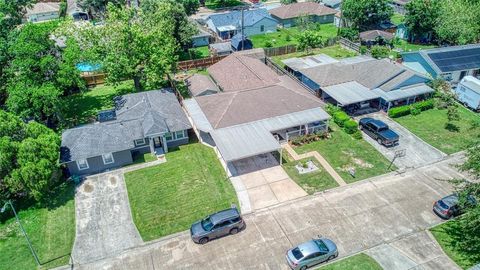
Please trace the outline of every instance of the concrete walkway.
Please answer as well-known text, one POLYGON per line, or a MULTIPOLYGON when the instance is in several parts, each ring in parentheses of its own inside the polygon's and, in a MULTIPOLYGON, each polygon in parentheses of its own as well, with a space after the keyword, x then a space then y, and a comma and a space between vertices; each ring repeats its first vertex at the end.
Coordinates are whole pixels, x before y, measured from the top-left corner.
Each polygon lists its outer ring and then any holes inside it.
POLYGON ((447 160, 400 174, 392 173, 336 188, 314 195, 291 201, 244 216, 247 226, 245 230, 235 235, 221 238, 204 245, 197 245, 192 242, 188 231, 183 232, 141 245, 115 256, 88 264, 75 265, 74 269, 94 270, 99 269, 147 270, 166 269, 272 269, 285 270, 289 269, 285 261, 285 253, 289 248, 319 235, 332 239, 338 247, 341 258, 370 250, 376 250, 377 254, 385 254, 393 248, 400 251, 401 256, 391 255, 396 258, 406 258, 417 265, 414 269, 426 269, 451 270, 456 268, 447 256, 429 243, 431 240, 417 234, 443 221, 432 212, 432 202, 452 192, 452 188, 448 182, 439 180, 462 177, 451 164, 459 164, 461 157, 451 155, 447 160), (386 244, 391 247, 382 248, 386 244))
POLYGON ((122 251, 142 244, 143 242, 133 222, 125 183, 123 175, 123 171, 128 171, 135 168, 153 166, 159 162, 151 162, 154 164, 143 164, 110 172, 89 176, 77 187, 75 197, 76 229, 76 236, 72 252, 72 256, 75 263, 86 263, 98 260, 107 257, 114 256, 122 251))
POLYGON ((287 143, 286 143, 281 146, 290 154, 294 160, 300 160, 305 158, 312 157, 316 158, 318 161, 322 166, 334 179, 340 186, 344 186, 348 184, 343 180, 343 179, 333 168, 317 151, 312 151, 307 153, 301 154, 297 154, 295 150, 287 143))

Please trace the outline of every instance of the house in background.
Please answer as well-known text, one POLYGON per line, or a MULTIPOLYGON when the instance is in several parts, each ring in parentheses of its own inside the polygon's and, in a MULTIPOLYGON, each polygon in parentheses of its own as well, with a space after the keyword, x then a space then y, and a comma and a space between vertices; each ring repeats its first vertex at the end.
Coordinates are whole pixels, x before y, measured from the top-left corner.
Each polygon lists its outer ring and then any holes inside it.
POLYGON ((77 0, 67 0, 67 15, 71 16, 72 17, 74 21, 85 21, 89 20, 89 16, 87 12, 82 8, 79 6, 77 0))
POLYGON ((58 19, 60 16, 60 3, 56 2, 37 2, 39 3, 35 3, 32 7, 27 9, 26 12, 26 20, 29 22, 41 22, 53 20, 58 19))
POLYGON ((466 106, 473 110, 478 111, 480 110, 480 80, 471 76, 465 76, 454 90, 456 94, 458 100, 466 106))
POLYGON ((211 55, 216 56, 223 56, 228 55, 232 53, 232 46, 230 41, 226 41, 228 42, 217 43, 213 43, 209 45, 209 49, 211 53, 211 55))
MULTIPOLYGON (((223 40, 228 40, 238 33, 242 33, 242 11, 232 11, 224 13, 218 13, 209 15, 206 19, 207 26, 223 40)), ((278 22, 272 18, 266 9, 243 10, 243 35, 249 36, 273 32, 277 31, 277 26, 278 22)))
POLYGON ((208 75, 199 74, 197 73, 186 79, 185 82, 191 96, 194 97, 209 95, 218 93, 220 91, 218 87, 212 80, 208 75))
POLYGON ((321 4, 313 2, 302 2, 300 3, 295 3, 278 7, 269 11, 273 18, 277 20, 284 27, 292 27, 296 25, 298 19, 304 16, 308 16, 311 22, 320 23, 334 23, 334 16, 338 11, 321 4))
POLYGON ((475 77, 480 77, 480 44, 471 44, 470 45, 443 47, 441 48, 427 49, 414 52, 410 52, 402 53, 403 65, 419 73, 432 78, 442 78, 454 84, 456 84, 462 80, 465 76, 469 75, 475 77))
POLYGON ((322 0, 322 2, 325 6, 329 7, 338 11, 341 9, 342 0, 322 0))
POLYGON ((176 97, 172 90, 168 89, 129 94, 115 98, 115 109, 100 112, 98 116, 98 122, 65 130, 62 134, 61 152, 60 157, 61 163, 66 165, 72 175, 80 175, 96 173, 110 169, 116 168, 133 163, 133 155, 149 153, 160 156, 167 152, 169 148, 188 143, 188 131, 191 127, 189 122, 176 97))
POLYGON ((391 4, 394 10, 394 12, 399 13, 403 15, 407 14, 406 13, 406 9, 405 7, 407 3, 411 1, 412 0, 393 0, 391 4))
POLYGON ((403 23, 400 24, 396 26, 395 36, 399 38, 404 40, 408 40, 409 38, 409 31, 407 26, 403 23))
POLYGON ((210 39, 212 36, 211 34, 204 30, 199 28, 198 31, 198 33, 193 36, 192 37, 192 47, 197 47, 208 46, 210 43, 210 39))
POLYGON ((253 48, 253 44, 250 39, 240 33, 237 33, 231 40, 231 44, 233 51, 236 51, 249 50, 253 48))
MULTIPOLYGON (((215 94, 200 96, 185 100, 184 105, 193 122, 201 140, 216 147, 228 166, 234 162, 240 160, 280 151, 281 147, 279 142, 299 135, 327 130, 327 123, 330 116, 322 109, 323 103, 298 83, 286 75, 279 75, 265 64, 265 55, 262 48, 246 51, 236 52, 208 68, 208 73, 221 91, 215 94)), ((207 85, 207 89, 212 87, 207 85)))
POLYGON ((369 30, 371 31, 366 31, 359 33, 359 37, 362 44, 363 45, 365 45, 369 47, 375 45, 385 45, 390 44, 394 37, 395 36, 391 33, 385 31, 377 30, 369 30))
POLYGON ((364 56, 349 58, 334 62, 330 60, 320 64, 315 64, 314 61, 304 62, 305 66, 299 65, 294 66, 284 59, 283 63, 287 65, 287 70, 294 70, 297 77, 306 85, 314 91, 325 101, 344 108, 348 113, 356 115, 371 112, 380 109, 387 111, 392 107, 408 104, 427 98, 434 90, 427 86, 428 78, 412 71, 400 65, 385 59, 379 60, 364 56))

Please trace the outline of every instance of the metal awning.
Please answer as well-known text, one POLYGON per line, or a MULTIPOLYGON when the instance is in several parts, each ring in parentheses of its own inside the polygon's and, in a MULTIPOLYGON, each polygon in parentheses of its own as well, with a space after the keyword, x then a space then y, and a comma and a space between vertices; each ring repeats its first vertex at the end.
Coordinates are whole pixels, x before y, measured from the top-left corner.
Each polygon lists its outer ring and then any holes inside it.
POLYGON ((235 26, 231 25, 224 25, 226 26, 221 26, 217 27, 218 31, 221 32, 229 31, 233 31, 237 29, 235 26))
POLYGON ((373 90, 373 92, 377 93, 381 98, 388 102, 389 102, 401 99, 405 99, 405 98, 417 96, 422 94, 431 93, 435 91, 427 85, 425 84, 417 84, 417 85, 401 88, 396 90, 388 91, 382 91, 384 90, 378 88, 373 90))
POLYGON ((184 100, 183 104, 185 109, 187 110, 188 114, 191 118, 197 129, 207 133, 213 130, 212 126, 203 112, 195 99, 191 98, 192 99, 188 99, 184 100))
POLYGON ((372 100, 380 97, 381 96, 377 93, 362 85, 355 81, 324 87, 321 89, 325 92, 343 106, 344 106, 360 102, 372 100))
POLYGON ((327 120, 331 117, 321 108, 315 108, 307 110, 248 123, 232 126, 211 131, 210 133, 225 161, 229 162, 279 150, 281 147, 279 143, 275 138, 271 132, 306 124, 327 120))

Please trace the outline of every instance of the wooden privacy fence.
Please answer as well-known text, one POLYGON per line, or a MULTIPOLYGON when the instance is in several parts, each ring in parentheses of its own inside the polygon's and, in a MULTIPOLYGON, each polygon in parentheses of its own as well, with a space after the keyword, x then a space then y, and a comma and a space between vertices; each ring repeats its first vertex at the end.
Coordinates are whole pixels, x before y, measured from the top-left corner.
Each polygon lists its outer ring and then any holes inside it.
POLYGON ((106 79, 106 74, 104 73, 99 73, 85 72, 81 74, 81 76, 85 81, 87 86, 90 87, 95 86, 99 84, 104 84, 106 79))
POLYGON ((267 57, 271 57, 276 56, 288 54, 297 52, 297 49, 295 45, 288 45, 280 47, 264 48, 265 53, 267 57))
POLYGON ((199 68, 205 68, 210 66, 218 62, 227 56, 213 56, 207 58, 197 59, 193 60, 181 61, 177 63, 177 68, 183 70, 187 70, 199 68))

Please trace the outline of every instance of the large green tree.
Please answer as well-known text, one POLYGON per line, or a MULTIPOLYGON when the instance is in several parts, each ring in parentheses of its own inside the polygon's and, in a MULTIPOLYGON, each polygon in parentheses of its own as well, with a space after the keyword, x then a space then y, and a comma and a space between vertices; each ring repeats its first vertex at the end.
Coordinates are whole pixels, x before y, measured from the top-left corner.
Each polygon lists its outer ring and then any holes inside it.
POLYGON ((439 15, 438 19, 436 21, 436 25, 435 30, 440 41, 445 43, 462 45, 464 44, 480 42, 480 1, 474 0, 443 0, 440 6, 439 15))
POLYGON ((18 117, 4 111, 0 109, 0 199, 6 199, 14 197, 28 196, 38 200, 42 199, 44 195, 48 192, 49 187, 56 181, 55 176, 57 172, 60 146, 60 140, 57 134, 43 125, 36 122, 30 122, 26 124, 18 117))
POLYGON ((427 35, 433 35, 436 24, 439 17, 439 13, 441 1, 439 0, 413 0, 407 4, 406 7, 407 12, 405 18, 405 23, 409 30, 412 35, 412 38, 415 39, 427 35))
POLYGON ((184 8, 187 15, 188 16, 189 16, 196 13, 198 10, 200 6, 200 4, 199 0, 182 0, 180 1, 184 8))
POLYGON ((107 82, 116 84, 125 79, 133 79, 136 89, 140 90, 144 87, 159 87, 165 80, 165 75, 174 70, 177 58, 176 53, 178 46, 174 37, 179 34, 175 32, 175 19, 168 12, 173 4, 169 1, 160 1, 146 13, 141 9, 136 9, 128 7, 116 7, 110 4, 107 9, 105 24, 100 27, 90 26, 78 26, 72 23, 66 27, 65 32, 68 38, 75 38, 82 50, 83 58, 92 62, 101 64, 107 76, 107 82))
POLYGON ((342 4, 342 14, 345 19, 351 24, 358 29, 362 31, 370 29, 375 27, 382 22, 390 19, 390 18, 393 13, 393 9, 390 4, 391 0, 344 0, 342 4))

